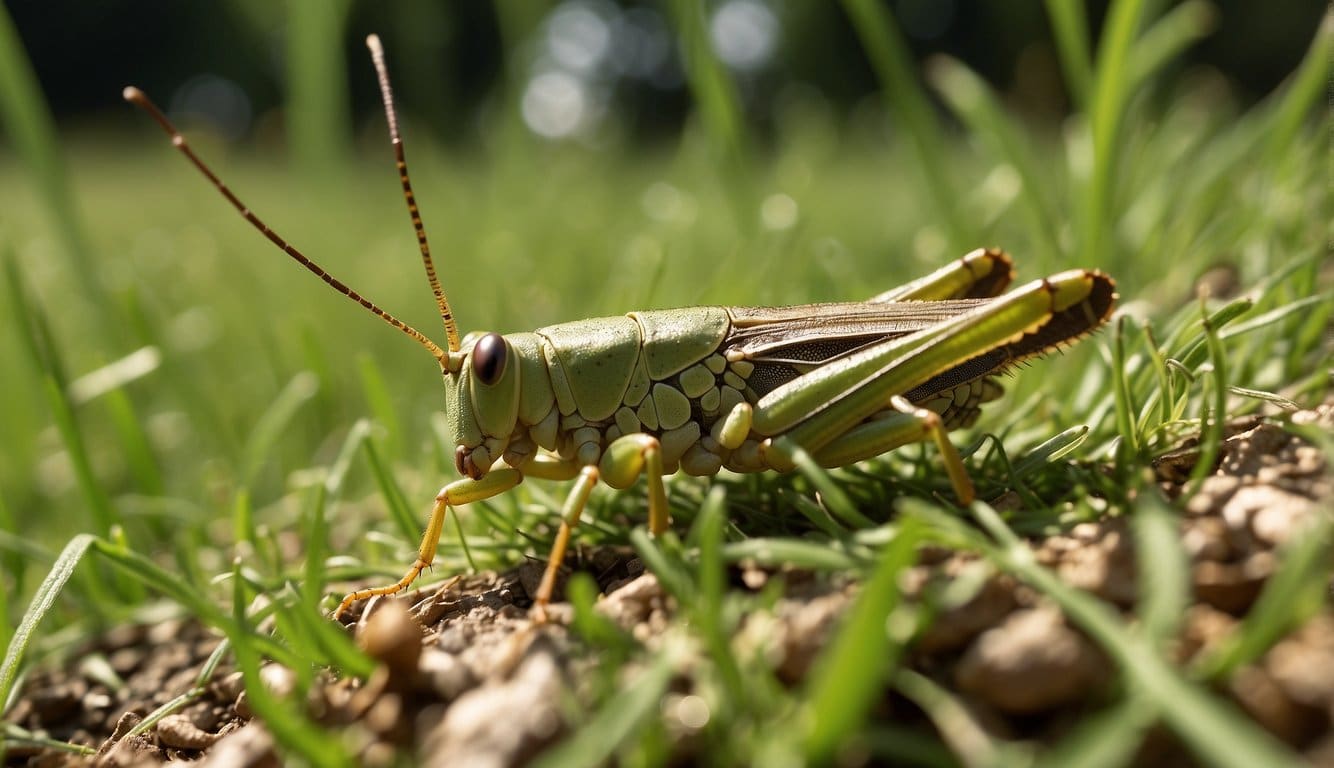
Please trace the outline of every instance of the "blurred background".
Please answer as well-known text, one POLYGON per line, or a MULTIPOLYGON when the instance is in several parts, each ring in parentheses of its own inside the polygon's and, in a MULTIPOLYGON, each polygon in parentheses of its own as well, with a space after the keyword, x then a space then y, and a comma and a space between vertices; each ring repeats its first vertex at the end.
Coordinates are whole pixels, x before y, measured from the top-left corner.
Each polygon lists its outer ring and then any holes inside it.
MULTIPOLYGON (((395 3, 237 0, 226 2, 7 0, 7 7, 54 115, 64 127, 97 129, 130 119, 120 100, 120 88, 132 81, 179 112, 208 123, 229 139, 252 138, 297 109, 296 75, 318 64, 324 84, 321 120, 343 150, 355 120, 378 119, 379 102, 362 43, 367 33, 379 33, 396 70, 400 109, 423 121, 434 139, 476 138, 488 116, 517 98, 528 128, 543 137, 591 140, 619 135, 635 141, 669 138, 679 133, 691 104, 669 4, 576 0, 554 3, 509 1, 452 3, 410 0, 395 3)), ((877 96, 876 77, 847 16, 822 3, 793 0, 724 0, 705 4, 708 38, 737 83, 749 119, 763 127, 792 99, 820 98, 843 120, 877 96)), ((918 60, 939 52, 957 57, 999 89, 1009 104, 1035 119, 1056 120, 1070 113, 1046 12, 1039 2, 886 0, 918 60)), ((1179 71, 1210 72, 1242 103, 1250 103, 1269 92, 1298 64, 1326 7, 1317 0, 1294 0, 1277 5, 1259 0, 1224 0, 1215 4, 1215 28, 1172 65, 1179 71)), ((1095 35, 1102 24, 1107 2, 1085 3, 1095 35)))

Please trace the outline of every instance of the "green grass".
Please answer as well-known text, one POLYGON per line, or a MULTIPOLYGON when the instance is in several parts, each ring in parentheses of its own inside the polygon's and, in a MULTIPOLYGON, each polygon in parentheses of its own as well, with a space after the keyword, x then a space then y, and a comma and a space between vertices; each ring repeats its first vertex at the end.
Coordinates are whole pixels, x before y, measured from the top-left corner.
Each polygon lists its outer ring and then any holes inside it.
MULTIPOLYGON (((885 759, 1025 765, 1035 756, 967 729, 949 695, 897 664, 923 616, 899 604, 896 582, 919 541, 967 549, 1046 594, 1115 661, 1122 698, 1086 720, 1046 760, 1077 755, 1088 765, 1117 765, 1159 717, 1208 765, 1281 764, 1292 756, 1207 690, 1309 613, 1328 577, 1328 526, 1295 547, 1233 643, 1192 670, 1173 669, 1160 653, 1187 599, 1171 505, 1143 482, 1148 459, 1191 434, 1218 435, 1222 418, 1260 409, 1274 394, 1307 405, 1329 396, 1328 124, 1319 120, 1332 36, 1326 23, 1301 67, 1280 91, 1248 111, 1155 70, 1206 31, 1211 17, 1191 2, 1160 18, 1143 2, 1116 2, 1091 59, 1085 18, 1049 3, 1074 103, 1089 107, 1057 140, 1018 121, 976 75, 954 60, 933 60, 925 78, 964 128, 944 137, 878 6, 849 1, 846 8, 912 141, 886 144, 881 135, 840 125, 816 103, 794 104, 778 117, 772 146, 750 138, 723 69, 696 43, 688 71, 703 114, 677 146, 587 149, 541 145, 510 131, 505 147, 442 150, 408 122, 405 140, 442 279, 464 328, 516 331, 600 314, 703 303, 764 304, 860 299, 957 257, 956 244, 1007 246, 1026 279, 1073 266, 1102 268, 1118 279, 1124 318, 1095 338, 1007 380, 1008 398, 971 433, 956 436, 985 499, 1014 488, 1026 505, 1006 520, 981 503, 961 519, 932 498, 950 496, 932 450, 912 448, 835 473, 670 481, 676 534, 654 542, 643 533, 643 492, 596 491, 581 541, 632 543, 680 602, 683 619, 655 656, 597 618, 587 582, 571 584, 576 630, 590 653, 638 663, 636 686, 611 673, 589 685, 585 724, 549 763, 659 762, 667 743, 655 702, 685 652, 696 654, 692 684, 714 714, 701 738, 724 763, 827 758, 855 745, 885 759), (738 657, 727 641, 742 615, 769 599, 726 588, 723 566, 742 559, 865 575, 866 588, 807 685, 786 690, 758 659, 738 657), (1014 540, 1108 513, 1131 515, 1149 572, 1136 627, 1027 560, 1014 540), (868 718, 872 703, 890 688, 918 703, 943 734, 939 743, 868 718), (1241 297, 1194 299, 1194 280, 1220 263, 1236 266, 1241 297), (766 229, 759 211, 774 194, 790 195, 800 211, 794 227, 766 229)), ((318 664, 364 675, 368 662, 320 615, 331 608, 329 581, 397 576, 410 560, 429 500, 452 475, 452 446, 442 443, 437 368, 420 350, 303 273, 243 224, 143 120, 133 139, 75 135, 64 148, 68 180, 35 130, 0 160, 0 257, 6 264, 0 358, 6 363, 0 484, 0 577, 7 656, 0 673, 0 702, 24 663, 168 599, 225 634, 248 681, 264 655, 289 662, 305 687, 318 664), (253 630, 270 613, 282 628, 281 641, 253 630), (83 214, 64 206, 69 184, 83 214)), ((192 133, 197 149, 267 222, 349 284, 427 333, 440 334, 379 127, 357 139, 365 149, 332 186, 287 171, 286 156, 272 150, 234 150, 192 133)), ((462 511, 445 529, 435 574, 504 566, 545 550, 565 489, 538 481, 462 511)), ((286 749, 316 763, 348 760, 292 704, 253 687, 251 700, 286 749)), ((41 127, 31 94, 4 107, 41 127)), ((675 4, 675 19, 697 40, 689 3, 675 4)))

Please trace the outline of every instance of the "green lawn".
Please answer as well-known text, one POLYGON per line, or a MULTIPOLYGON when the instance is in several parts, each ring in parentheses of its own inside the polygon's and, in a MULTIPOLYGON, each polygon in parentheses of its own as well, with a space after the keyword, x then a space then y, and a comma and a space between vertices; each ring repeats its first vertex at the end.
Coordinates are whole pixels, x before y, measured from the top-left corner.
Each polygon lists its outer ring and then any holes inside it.
MULTIPOLYGON (((900 573, 922 542, 969 548, 1049 595, 1114 659, 1129 703, 1183 708, 1169 724, 1190 745, 1218 737, 1231 748, 1197 753, 1212 765, 1270 753, 1229 712, 1163 661, 1142 634, 1017 556, 1007 537, 1048 532, 1103 514, 1131 515, 1153 527, 1167 511, 1144 478, 1150 458, 1203 431, 1206 456, 1217 444, 1219 413, 1282 412, 1265 400, 1319 404, 1330 391, 1329 121, 1323 110, 1332 36, 1326 24, 1301 68, 1279 92, 1244 112, 1218 96, 1156 79, 1158 66, 1195 34, 1172 14, 1137 34, 1109 26, 1087 95, 1090 108, 1054 137, 997 110, 996 97, 958 63, 939 62, 927 75, 962 126, 943 135, 897 91, 896 142, 864 125, 844 127, 814 103, 783 111, 771 142, 746 139, 743 152, 701 120, 677 143, 596 151, 520 138, 502 146, 442 148, 407 121, 405 143, 441 278, 463 329, 511 331, 627 310, 701 304, 778 304, 865 298, 932 269, 973 246, 1000 245, 1016 256, 1021 281, 1075 266, 1104 269, 1118 280, 1121 316, 1095 338, 1019 371, 975 430, 955 436, 985 500, 1017 488, 1025 508, 1002 519, 987 507, 955 511, 933 449, 909 448, 851 471, 670 483, 679 536, 655 545, 642 535, 643 491, 597 491, 580 541, 633 543, 662 579, 682 584, 683 637, 709 650, 699 686, 717 698, 706 738, 744 762, 790 747, 825 756, 861 727, 900 650, 884 633, 838 635, 819 679, 760 708, 737 690, 772 689, 767 671, 726 659, 715 640, 753 599, 716 583, 723 558, 738 559, 747 537, 772 539, 791 565, 862 573, 868 581, 849 621, 882 627, 900 573), (1235 273, 1236 292, 1197 300, 1197 279, 1224 267, 1235 273), (818 490, 838 523, 814 535, 810 500, 818 490)), ((71 135, 62 147, 77 208, 55 214, 16 154, 0 154, 0 258, 5 262, 0 472, 0 635, 10 651, 0 675, 0 701, 12 685, 13 666, 138 615, 164 597, 227 633, 245 670, 257 653, 362 671, 366 663, 319 618, 337 601, 329 580, 396 578, 411 559, 430 499, 454 475, 451 446, 442 444, 437 366, 413 344, 306 275, 236 216, 144 119, 133 136, 71 135), (278 640, 254 635, 253 596, 265 593, 290 632, 278 640), (48 575, 69 578, 52 603, 28 607, 48 575), (65 247, 70 226, 82 227, 87 250, 76 260, 65 247), (70 541, 97 556, 52 567, 70 541)), ((280 149, 229 146, 193 133, 196 148, 259 216, 335 275, 430 336, 441 337, 384 137, 374 125, 359 138, 357 159, 312 178, 287 171, 280 149)), ((543 556, 564 487, 532 481, 447 523, 434 578, 543 556)), ((323 746, 293 705, 270 703, 281 743, 317 762, 323 746)), ((627 762, 660 758, 661 733, 641 724, 617 748, 627 762)), ((599 728, 630 703, 610 678, 585 707, 599 728)), ((871 15, 857 20, 887 83, 894 80, 871 15)), ((638 648, 600 647, 593 632, 586 652, 637 657, 651 673, 662 660, 638 648)), ((1116 738, 1146 726, 1110 715, 1093 726, 1116 738)), ((1310 607, 1298 602, 1266 620, 1284 627, 1310 607)), ((1172 527, 1148 535, 1173 550, 1172 527)), ((1330 577, 1316 565, 1304 572, 1309 585, 1330 577)), ((574 757, 602 754, 589 738, 574 757)))

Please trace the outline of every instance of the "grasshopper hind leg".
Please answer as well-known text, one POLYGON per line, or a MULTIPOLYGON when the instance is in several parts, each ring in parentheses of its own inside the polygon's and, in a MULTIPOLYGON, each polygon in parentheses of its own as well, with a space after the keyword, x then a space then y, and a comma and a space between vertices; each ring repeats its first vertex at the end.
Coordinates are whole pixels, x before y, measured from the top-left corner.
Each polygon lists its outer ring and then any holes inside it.
MULTIPOLYGON (((840 467, 880 455, 907 444, 931 440, 936 444, 956 496, 963 507, 971 504, 976 495, 973 483, 956 448, 948 437, 949 424, 938 412, 913 404, 901 396, 894 396, 891 401, 892 408, 873 419, 862 423, 844 433, 841 437, 812 454, 815 461, 825 467, 840 467)), ((785 442, 781 439, 766 442, 766 452, 784 453, 785 442)))

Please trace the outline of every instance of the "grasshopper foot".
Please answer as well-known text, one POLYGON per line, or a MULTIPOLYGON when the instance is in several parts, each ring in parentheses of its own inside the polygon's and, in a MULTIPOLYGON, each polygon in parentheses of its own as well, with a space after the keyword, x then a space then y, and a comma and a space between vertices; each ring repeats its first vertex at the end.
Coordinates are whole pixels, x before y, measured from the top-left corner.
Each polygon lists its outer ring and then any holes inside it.
POLYGON ((390 595, 395 594, 407 588, 430 564, 419 557, 402 579, 391 585, 355 591, 345 596, 333 615, 334 620, 338 620, 347 609, 355 602, 379 595, 390 595))

